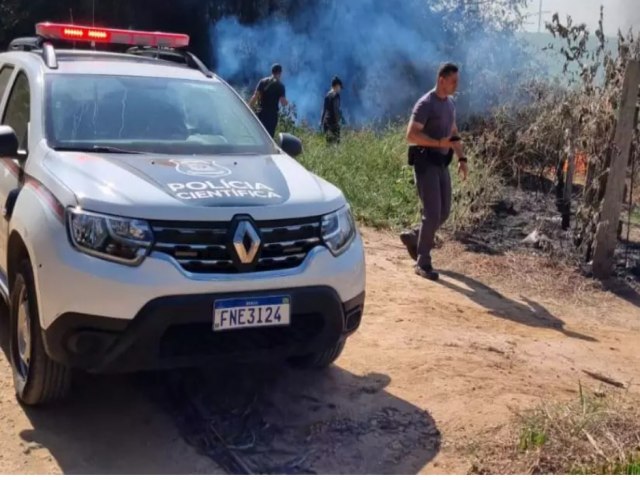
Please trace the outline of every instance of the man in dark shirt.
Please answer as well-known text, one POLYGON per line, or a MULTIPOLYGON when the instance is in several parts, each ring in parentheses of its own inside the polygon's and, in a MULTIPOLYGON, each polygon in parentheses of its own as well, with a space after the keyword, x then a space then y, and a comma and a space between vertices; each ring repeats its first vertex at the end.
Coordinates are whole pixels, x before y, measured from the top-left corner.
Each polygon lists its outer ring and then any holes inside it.
POLYGON ((321 123, 328 143, 340 143, 341 123, 342 118, 341 107, 341 101, 340 94, 343 86, 342 82, 338 77, 334 77, 331 85, 332 87, 325 97, 321 123))
POLYGON ((254 94, 250 100, 249 104, 253 109, 259 104, 258 113, 258 117, 271 136, 274 137, 278 121, 278 114, 280 104, 284 107, 288 105, 285 87, 281 80, 283 70, 281 65, 275 64, 272 68, 272 75, 260 80, 257 86, 254 94))
MULTIPOLYGON (((468 172, 466 160, 462 145, 459 140, 456 119, 455 105, 451 97, 457 91, 458 79, 458 67, 448 62, 439 69, 436 87, 418 100, 413 110, 407 133, 407 140, 410 145, 410 153, 415 172, 416 185, 422 205, 422 222, 416 247, 417 263, 414 273, 431 280, 438 280, 439 275, 433 268, 431 260, 431 251, 434 247, 436 232, 447 219, 450 213, 452 192, 449 164, 455 151, 459 161, 458 172, 465 180, 468 172)), ((403 238, 403 242, 409 247, 407 239, 403 238)))

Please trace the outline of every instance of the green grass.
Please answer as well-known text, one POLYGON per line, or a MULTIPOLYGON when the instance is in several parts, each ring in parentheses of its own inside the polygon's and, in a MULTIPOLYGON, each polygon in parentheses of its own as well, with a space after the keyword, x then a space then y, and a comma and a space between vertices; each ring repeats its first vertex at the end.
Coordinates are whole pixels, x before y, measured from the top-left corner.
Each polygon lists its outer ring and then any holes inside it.
MULTIPOLYGON (((362 224, 378 228, 398 229, 416 223, 419 219, 419 202, 413 181, 413 169, 407 165, 407 147, 404 126, 391 126, 377 133, 371 130, 345 131, 340 145, 328 145, 322 135, 307 129, 296 129, 292 132, 303 140, 304 153, 299 160, 307 168, 340 188, 351 204, 358 221, 362 224)), ((449 228, 462 228, 480 220, 490 199, 498 192, 500 183, 487 164, 470 157, 471 173, 469 180, 463 184, 459 180, 452 166, 452 175, 454 179, 454 203, 449 228)))
POLYGON ((547 441, 547 437, 546 433, 542 431, 538 431, 535 427, 528 427, 523 429, 520 435, 519 448, 521 451, 525 451, 542 447, 547 441))
POLYGON ((418 208, 418 200, 412 180, 412 170, 406 164, 406 146, 401 131, 397 129, 379 134, 369 131, 345 132, 340 145, 327 145, 322 136, 308 132, 302 134, 305 152, 300 160, 303 165, 323 178, 339 187, 352 205, 356 216, 359 221, 374 227, 393 228, 407 225, 417 220, 418 208))
POLYGON ((633 475, 640 475, 640 459, 638 459, 615 468, 613 474, 633 475))
POLYGON ((584 468, 573 473, 584 475, 640 475, 640 456, 638 458, 622 463, 605 464, 595 467, 584 468))

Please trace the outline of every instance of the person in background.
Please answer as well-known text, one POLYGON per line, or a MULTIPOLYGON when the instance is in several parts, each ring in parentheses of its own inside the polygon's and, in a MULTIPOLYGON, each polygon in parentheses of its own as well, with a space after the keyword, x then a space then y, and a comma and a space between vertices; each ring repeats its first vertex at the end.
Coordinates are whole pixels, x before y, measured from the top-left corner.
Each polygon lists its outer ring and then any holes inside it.
POLYGON ((281 81, 283 70, 281 65, 275 64, 272 68, 272 76, 264 78, 260 80, 253 95, 248 103, 252 108, 257 109, 259 119, 269 133, 271 137, 274 137, 278 122, 279 108, 281 104, 284 108, 288 105, 288 101, 286 97, 286 90, 284 85, 281 81))
POLYGON ((328 143, 340 143, 342 114, 341 109, 341 100, 340 96, 343 86, 342 82, 338 76, 332 78, 331 89, 326 95, 324 101, 324 105, 321 122, 322 128, 328 143))
POLYGON ((416 246, 405 233, 401 239, 412 255, 416 255, 415 273, 424 278, 435 281, 439 280, 439 275, 432 265, 431 252, 435 245, 436 232, 448 218, 451 208, 452 190, 449 166, 455 152, 458 159, 458 172, 465 180, 468 173, 467 160, 458 134, 455 105, 451 97, 457 90, 459 78, 459 69, 455 64, 446 63, 438 70, 436 87, 420 98, 414 107, 408 127, 406 137, 409 144, 409 163, 414 167, 416 185, 422 206, 422 222, 416 246))

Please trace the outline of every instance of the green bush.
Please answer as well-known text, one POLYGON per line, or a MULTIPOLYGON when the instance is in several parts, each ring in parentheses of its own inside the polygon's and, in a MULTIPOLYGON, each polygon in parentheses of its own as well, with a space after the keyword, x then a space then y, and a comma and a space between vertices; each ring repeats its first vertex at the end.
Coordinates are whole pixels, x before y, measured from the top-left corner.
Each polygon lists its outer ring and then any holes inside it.
MULTIPOLYGON (((296 128, 291 132, 302 138, 304 145, 304 153, 299 160, 308 169, 341 188, 350 203, 359 222, 372 227, 398 229, 416 223, 419 219, 419 203, 413 179, 413 169, 407 165, 407 149, 404 126, 392 125, 381 131, 364 130, 344 131, 340 145, 328 145, 322 135, 307 128, 296 128)), ((451 168, 454 181, 454 203, 449 228, 458 229, 467 227, 482 219, 486 211, 486 207, 493 196, 499 192, 500 183, 490 164, 476 157, 471 150, 470 161, 471 175, 466 183, 460 182, 455 171, 455 164, 451 168)))

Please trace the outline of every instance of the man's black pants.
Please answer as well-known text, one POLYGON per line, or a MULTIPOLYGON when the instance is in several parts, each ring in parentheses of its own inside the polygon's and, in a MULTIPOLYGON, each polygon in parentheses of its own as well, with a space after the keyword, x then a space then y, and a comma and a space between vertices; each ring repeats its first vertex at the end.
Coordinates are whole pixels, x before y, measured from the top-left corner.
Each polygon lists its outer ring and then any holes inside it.
POLYGON ((274 137, 278 122, 278 117, 276 113, 276 115, 270 114, 264 114, 260 113, 258 116, 259 119, 272 138, 274 137))
POLYGON ((326 137, 327 143, 340 143, 341 128, 339 124, 334 124, 326 123, 322 126, 326 137))
POLYGON ((415 166, 415 180, 417 189, 422 205, 422 221, 419 235, 417 252, 418 256, 417 262, 420 267, 431 267, 431 251, 435 245, 435 236, 437 231, 447 220, 451 212, 452 191, 451 180, 448 166, 424 162, 418 162, 415 166))

